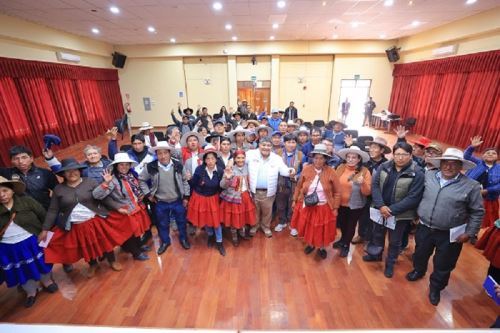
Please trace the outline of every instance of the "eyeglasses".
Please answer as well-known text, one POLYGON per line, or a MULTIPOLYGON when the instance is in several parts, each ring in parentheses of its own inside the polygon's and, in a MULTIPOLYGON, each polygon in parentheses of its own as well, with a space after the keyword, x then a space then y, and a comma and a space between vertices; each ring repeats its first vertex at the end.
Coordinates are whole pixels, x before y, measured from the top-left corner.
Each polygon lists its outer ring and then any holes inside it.
POLYGON ((397 153, 393 155, 396 158, 402 158, 410 156, 412 154, 406 153, 397 153))

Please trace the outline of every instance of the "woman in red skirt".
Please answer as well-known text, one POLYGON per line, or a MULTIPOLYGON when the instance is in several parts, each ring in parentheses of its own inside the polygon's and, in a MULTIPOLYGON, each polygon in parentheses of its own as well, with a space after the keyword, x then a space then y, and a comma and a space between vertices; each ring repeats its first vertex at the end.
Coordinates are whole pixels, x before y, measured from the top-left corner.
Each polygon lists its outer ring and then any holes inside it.
MULTIPOLYGON (((134 234, 124 243, 121 246, 125 251, 130 252, 135 260, 144 261, 150 258, 142 251, 150 251, 149 246, 145 245, 141 247, 140 237, 150 228, 151 222, 145 206, 142 201, 144 195, 140 187, 137 175, 132 168, 138 164, 129 157, 127 153, 117 153, 114 160, 103 173, 104 182, 93 190, 93 197, 98 200, 102 200, 109 197, 121 205, 121 207, 127 209, 129 221, 134 230, 134 234)), ((115 211, 110 214, 120 214, 115 211)))
POLYGON ((45 251, 46 263, 56 263, 71 264, 77 262, 82 258, 90 264, 87 277, 93 277, 98 266, 97 258, 105 256, 113 270, 119 271, 123 268, 116 262, 113 250, 115 246, 123 244, 134 232, 127 215, 128 211, 118 203, 109 198, 99 201, 93 198, 92 192, 99 185, 94 179, 81 177, 81 170, 86 167, 81 165, 73 158, 62 160, 62 167, 57 173, 64 178, 64 182, 56 186, 53 192, 49 208, 39 239, 46 240, 48 231, 52 230, 54 234, 45 251), (110 209, 117 210, 120 214, 109 214, 110 209))
POLYGON ((213 247, 215 237, 216 247, 221 255, 225 257, 225 250, 222 241, 221 215, 219 199, 220 185, 224 173, 222 168, 217 166, 218 152, 213 145, 207 144, 203 152, 199 155, 203 162, 196 169, 189 182, 191 189, 191 195, 188 206, 187 219, 195 226, 200 227, 204 227, 208 235, 208 246, 213 247))
POLYGON ((245 164, 245 150, 236 150, 233 155, 234 165, 226 168, 224 172, 224 176, 221 181, 220 185, 224 190, 221 194, 222 203, 221 204, 222 220, 225 226, 231 228, 232 242, 236 248, 239 244, 238 233, 241 239, 248 240, 245 229, 247 224, 251 226, 255 225, 255 206, 249 194, 248 167, 245 164))
POLYGON ((327 153, 326 146, 322 144, 317 144, 309 156, 313 158, 313 163, 305 166, 297 184, 292 203, 292 207, 294 207, 291 223, 292 228, 297 229, 299 237, 303 237, 307 245, 304 250, 305 254, 310 254, 317 246, 319 255, 323 260, 328 256, 325 247, 335 240, 336 232, 336 218, 340 201, 340 187, 338 178, 334 169, 328 166, 325 162, 332 157, 327 153), (317 200, 311 200, 307 199, 316 196, 317 200))

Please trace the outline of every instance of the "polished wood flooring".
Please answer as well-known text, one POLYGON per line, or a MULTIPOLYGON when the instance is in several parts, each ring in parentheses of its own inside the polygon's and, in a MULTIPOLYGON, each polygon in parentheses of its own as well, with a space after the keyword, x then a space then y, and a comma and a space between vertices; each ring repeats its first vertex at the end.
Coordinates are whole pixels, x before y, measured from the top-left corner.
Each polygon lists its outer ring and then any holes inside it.
MULTIPOLYGON (((74 324, 182 328, 201 328, 261 330, 292 329, 443 328, 485 328, 491 325, 499 313, 498 308, 481 288, 488 266, 487 260, 469 244, 465 245, 449 285, 442 293, 441 303, 435 308, 427 299, 429 275, 414 283, 407 282, 404 275, 412 269, 411 254, 414 243, 400 256, 392 280, 383 277, 383 263, 363 263, 363 245, 352 246, 349 258, 340 258, 337 250, 328 249, 328 259, 322 260, 314 253, 308 256, 303 253, 303 242, 288 235, 288 229, 267 239, 260 233, 252 240, 243 242, 235 249, 226 238, 227 257, 221 257, 216 250, 207 248, 205 234, 201 233, 191 239, 193 247, 188 251, 182 249, 178 243, 177 233, 173 233, 173 245, 160 257, 150 251, 151 260, 137 263, 128 255, 117 250, 117 257, 124 267, 123 271, 114 273, 104 261, 93 280, 83 276, 88 266, 82 262, 75 265, 75 272, 65 274, 59 264, 54 267, 54 277, 61 290, 57 294, 40 293, 33 309, 23 308, 24 295, 0 285, 0 322, 74 324)), ((59 157, 72 155, 79 157, 85 142, 57 153, 59 157)), ((92 142, 105 146, 105 139, 101 137, 92 142)), ((394 136, 388 136, 391 143, 395 141, 394 136)), ((159 246, 155 235, 154 246, 159 246)))

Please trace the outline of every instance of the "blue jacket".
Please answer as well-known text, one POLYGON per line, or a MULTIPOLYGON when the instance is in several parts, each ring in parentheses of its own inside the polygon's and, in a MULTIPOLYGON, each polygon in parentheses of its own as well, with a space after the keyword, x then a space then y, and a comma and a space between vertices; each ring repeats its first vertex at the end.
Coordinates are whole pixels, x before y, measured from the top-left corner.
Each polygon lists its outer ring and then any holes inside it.
POLYGON ((273 130, 274 131, 278 131, 279 124, 283 121, 282 120, 281 118, 275 119, 271 117, 268 118, 269 125, 273 130))
POLYGON ((498 199, 500 194, 500 164, 496 163, 490 168, 486 165, 484 161, 478 158, 473 155, 474 147, 470 146, 464 151, 464 158, 475 163, 476 167, 467 171, 466 174, 470 179, 478 180, 483 173, 487 171, 488 173, 488 178, 487 187, 485 188, 488 192, 485 199, 493 201, 498 199))
POLYGON ((212 179, 210 179, 206 170, 206 165, 203 164, 197 167, 189 183, 192 190, 201 195, 206 196, 212 196, 217 194, 221 191, 220 183, 223 177, 223 170, 218 164, 214 171, 212 179))
POLYGON ((337 152, 341 149, 345 148, 345 133, 342 131, 338 133, 336 133, 332 130, 325 130, 324 134, 323 135, 323 139, 328 138, 332 139, 334 144, 335 150, 337 152))
POLYGON ((314 150, 314 146, 311 141, 307 141, 302 147, 302 151, 304 155, 305 156, 307 157, 311 151, 312 152, 314 150))

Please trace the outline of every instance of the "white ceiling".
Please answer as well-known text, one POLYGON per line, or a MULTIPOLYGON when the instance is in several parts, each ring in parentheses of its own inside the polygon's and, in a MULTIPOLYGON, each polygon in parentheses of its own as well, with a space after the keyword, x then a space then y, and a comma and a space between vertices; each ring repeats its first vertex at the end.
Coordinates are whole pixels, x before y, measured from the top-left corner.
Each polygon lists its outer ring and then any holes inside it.
POLYGON ((114 44, 144 44, 169 42, 170 38, 176 38, 177 43, 231 41, 232 36, 237 36, 239 41, 267 41, 272 34, 276 40, 319 40, 332 39, 335 34, 340 39, 377 39, 384 33, 386 40, 410 35, 499 6, 500 0, 479 0, 471 5, 466 5, 464 0, 412 0, 413 4, 409 6, 409 0, 394 0, 394 5, 390 7, 384 6, 384 0, 286 0, 286 7, 281 9, 277 7, 277 0, 217 0, 223 4, 223 9, 219 12, 212 9, 212 4, 215 0, 32 0, 0 0, 0 12, 75 34, 101 40, 114 44), (110 5, 116 5, 122 11, 117 16, 109 11, 110 5), (420 27, 413 27, 410 23, 415 20, 421 21, 420 27), (226 31, 223 26, 229 22, 233 27, 231 31, 226 31), (147 26, 155 26, 156 33, 147 32, 147 26), (91 31, 92 28, 99 28, 100 34, 95 36, 91 31), (350 25, 354 20, 360 23, 356 29, 350 25), (273 23, 280 23, 279 28, 275 30, 271 27, 273 23))

